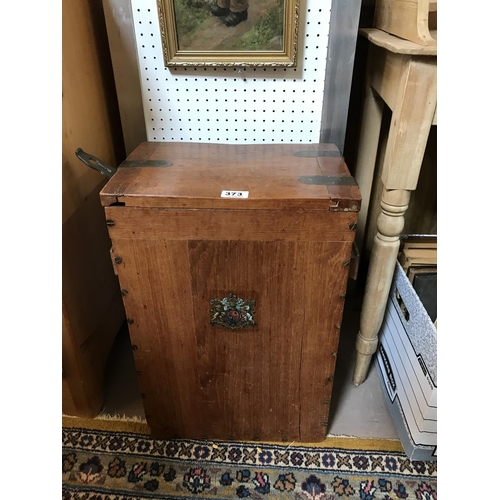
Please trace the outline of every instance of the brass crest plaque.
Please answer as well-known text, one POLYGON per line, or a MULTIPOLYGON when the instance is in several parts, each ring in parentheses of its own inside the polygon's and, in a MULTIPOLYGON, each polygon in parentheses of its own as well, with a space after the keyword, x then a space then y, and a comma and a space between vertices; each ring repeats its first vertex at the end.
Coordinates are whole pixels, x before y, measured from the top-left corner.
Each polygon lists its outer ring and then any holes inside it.
POLYGON ((214 298, 210 300, 210 325, 222 326, 231 329, 238 329, 248 327, 254 327, 258 324, 254 321, 256 301, 252 300, 245 300, 236 296, 235 294, 229 292, 229 296, 221 299, 214 298))

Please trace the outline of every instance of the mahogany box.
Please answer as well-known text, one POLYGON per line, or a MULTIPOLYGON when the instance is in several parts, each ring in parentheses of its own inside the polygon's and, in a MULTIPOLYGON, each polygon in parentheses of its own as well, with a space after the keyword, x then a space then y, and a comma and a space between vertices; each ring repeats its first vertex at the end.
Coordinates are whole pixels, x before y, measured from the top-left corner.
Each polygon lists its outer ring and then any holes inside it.
POLYGON ((353 243, 361 198, 359 190, 336 146, 332 144, 240 145, 144 142, 127 158, 100 193, 112 242, 112 258, 120 283, 146 415, 153 437, 318 442, 326 437, 334 371, 353 243))

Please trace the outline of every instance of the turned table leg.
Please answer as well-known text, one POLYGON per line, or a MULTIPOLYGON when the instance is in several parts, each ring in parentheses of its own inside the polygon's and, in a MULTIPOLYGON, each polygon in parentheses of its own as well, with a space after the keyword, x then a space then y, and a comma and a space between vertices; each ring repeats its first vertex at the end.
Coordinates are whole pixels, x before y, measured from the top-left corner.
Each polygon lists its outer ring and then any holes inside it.
MULTIPOLYGON (((381 201, 381 212, 377 222, 377 232, 372 249, 360 320, 360 329, 356 344, 357 355, 353 380, 354 385, 358 386, 365 380, 372 356, 376 352, 378 345, 378 335, 384 316, 397 258, 401 236, 404 226, 404 215, 408 207, 411 191, 416 189, 426 144, 436 107, 436 59, 416 56, 402 56, 390 72, 384 65, 379 76, 372 79, 372 84, 381 79, 385 82, 379 95, 392 96, 392 115, 381 177, 384 188, 381 201)), ((388 64, 385 58, 381 58, 380 65, 388 64)))
POLYGON ((365 380, 372 356, 376 352, 378 344, 378 333, 382 324, 385 311, 385 306, 389 293, 398 252, 400 235, 404 227, 404 214, 408 207, 411 192, 406 190, 388 190, 384 188, 381 203, 381 213, 378 219, 377 231, 371 256, 360 320, 360 331, 358 335, 356 344, 357 356, 353 380, 354 385, 358 386, 365 380))

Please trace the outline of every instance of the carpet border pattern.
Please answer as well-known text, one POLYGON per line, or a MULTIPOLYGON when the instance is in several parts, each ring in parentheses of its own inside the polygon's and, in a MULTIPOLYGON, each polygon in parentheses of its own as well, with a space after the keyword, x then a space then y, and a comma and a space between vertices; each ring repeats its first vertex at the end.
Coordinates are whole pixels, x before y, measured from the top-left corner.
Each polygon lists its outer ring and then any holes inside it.
POLYGON ((403 452, 376 450, 351 450, 318 446, 313 448, 299 444, 278 444, 262 443, 189 440, 156 440, 143 434, 124 432, 111 433, 107 431, 93 430, 82 428, 63 428, 63 447, 65 451, 77 450, 91 453, 148 456, 148 459, 163 458, 175 462, 194 463, 198 466, 216 465, 264 467, 268 469, 279 469, 285 467, 289 470, 304 470, 322 472, 335 472, 350 475, 373 473, 383 477, 386 473, 392 477, 412 479, 435 479, 437 475, 437 462, 429 462, 411 461, 403 452))

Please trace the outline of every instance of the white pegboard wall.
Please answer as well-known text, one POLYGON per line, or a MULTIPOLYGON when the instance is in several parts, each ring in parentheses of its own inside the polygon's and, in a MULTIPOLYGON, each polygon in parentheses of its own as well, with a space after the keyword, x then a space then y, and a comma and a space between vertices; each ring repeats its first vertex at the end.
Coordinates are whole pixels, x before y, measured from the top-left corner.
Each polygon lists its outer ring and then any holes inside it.
POLYGON ((210 142, 231 143, 311 143, 319 142, 330 15, 330 0, 301 0, 299 26, 297 68, 171 67, 164 67, 156 0, 132 0, 142 94, 148 141, 174 142, 187 141, 205 143, 210 142))

